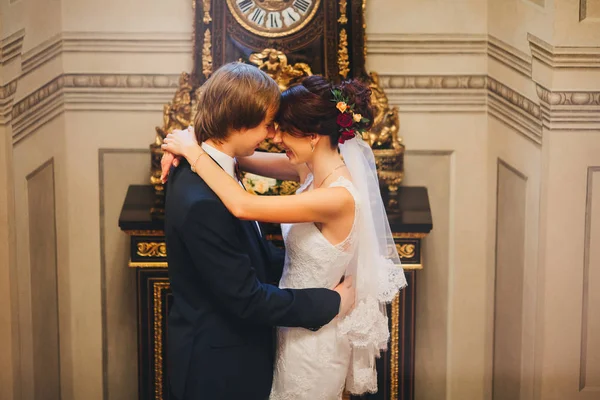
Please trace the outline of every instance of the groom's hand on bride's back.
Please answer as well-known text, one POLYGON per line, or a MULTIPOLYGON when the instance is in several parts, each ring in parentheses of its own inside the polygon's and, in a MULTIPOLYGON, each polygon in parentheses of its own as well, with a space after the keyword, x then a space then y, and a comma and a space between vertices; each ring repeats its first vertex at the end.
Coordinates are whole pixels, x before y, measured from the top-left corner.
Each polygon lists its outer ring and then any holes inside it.
POLYGON ((355 301, 355 287, 353 283, 353 276, 348 276, 337 286, 333 289, 339 294, 341 299, 340 303, 340 307, 339 311, 338 316, 343 317, 345 316, 353 309, 355 301))

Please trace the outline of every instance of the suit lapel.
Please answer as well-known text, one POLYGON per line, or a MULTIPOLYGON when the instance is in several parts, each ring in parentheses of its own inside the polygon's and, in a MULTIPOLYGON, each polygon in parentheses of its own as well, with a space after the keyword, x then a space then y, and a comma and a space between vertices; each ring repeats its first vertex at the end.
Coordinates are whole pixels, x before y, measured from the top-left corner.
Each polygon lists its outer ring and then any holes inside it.
MULTIPOLYGON (((251 229, 254 233, 256 241, 258 242, 265 261, 269 261, 269 256, 267 250, 265 240, 260 233, 257 226, 258 222, 254 221, 245 221, 239 220, 244 224, 249 224, 251 227, 251 229)), ((239 171, 239 167, 235 159, 234 167, 236 170, 236 176, 234 177, 238 182, 245 190, 245 188, 241 182, 238 177, 239 171)), ((223 168, 211 155, 207 153, 207 154, 219 167, 223 168)))

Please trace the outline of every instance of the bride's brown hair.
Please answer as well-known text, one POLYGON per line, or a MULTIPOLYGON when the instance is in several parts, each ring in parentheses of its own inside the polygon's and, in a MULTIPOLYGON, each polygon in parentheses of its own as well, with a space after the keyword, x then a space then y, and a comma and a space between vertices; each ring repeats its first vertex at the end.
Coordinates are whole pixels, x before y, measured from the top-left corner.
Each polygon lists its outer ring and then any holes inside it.
MULTIPOLYGON (((371 91, 369 87, 356 79, 348 80, 336 85, 331 83, 323 77, 318 75, 314 75, 305 78, 299 83, 284 91, 281 96, 280 107, 276 117, 276 121, 282 131, 298 137, 307 136, 317 134, 329 137, 332 147, 336 149, 341 134, 340 127, 337 123, 337 118, 341 111, 337 110, 332 90, 338 89, 347 100, 349 105, 354 105, 354 112, 371 121, 373 120, 373 111, 371 103, 371 91)), ((371 128, 372 121, 361 125, 367 130, 371 128)))

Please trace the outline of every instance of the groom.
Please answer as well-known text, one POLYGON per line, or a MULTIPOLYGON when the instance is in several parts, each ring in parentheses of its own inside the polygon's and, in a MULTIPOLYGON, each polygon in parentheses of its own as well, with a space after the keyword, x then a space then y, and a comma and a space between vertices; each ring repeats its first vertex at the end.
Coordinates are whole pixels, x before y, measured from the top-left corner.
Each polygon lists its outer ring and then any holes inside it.
MULTIPOLYGON (((332 290, 324 289, 289 290, 274 286, 280 279, 283 266, 283 252, 264 239, 256 222, 239 220, 232 216, 220 200, 197 174, 192 171, 189 163, 182 159, 179 166, 171 172, 167 186, 165 227, 170 279, 174 300, 169 317, 168 360, 172 396, 179 400, 266 400, 269 396, 273 374, 275 326, 303 327, 314 330, 330 322, 338 313, 345 314, 353 303, 354 291, 347 283, 332 290)), ((195 130, 204 150, 227 172, 235 178, 235 157, 250 156, 261 141, 274 135, 272 122, 278 107, 280 94, 277 84, 267 75, 255 67, 239 63, 233 63, 220 67, 203 86, 199 101, 200 105, 195 123, 195 130)))

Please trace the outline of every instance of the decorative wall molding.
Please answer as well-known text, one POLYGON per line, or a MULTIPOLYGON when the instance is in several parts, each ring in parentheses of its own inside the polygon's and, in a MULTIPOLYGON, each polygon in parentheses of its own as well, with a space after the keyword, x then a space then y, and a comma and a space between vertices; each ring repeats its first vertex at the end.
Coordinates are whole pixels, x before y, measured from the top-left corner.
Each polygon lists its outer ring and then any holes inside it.
POLYGON ((490 35, 488 38, 488 45, 487 49, 489 57, 490 57, 528 78, 532 78, 532 64, 531 66, 532 57, 495 37, 490 35))
POLYGON ((585 47, 563 46, 553 46, 543 40, 532 34, 528 34, 528 39, 533 58, 552 68, 591 68, 595 69, 600 68, 600 47, 585 47))
POLYGON ((440 54, 477 54, 486 55, 487 39, 486 35, 428 34, 369 34, 367 38, 367 54, 423 54, 427 55, 440 54))
POLYGON ((12 105, 15 92, 17 88, 17 80, 13 80, 5 85, 0 87, 0 125, 5 125, 10 122, 12 110, 13 105, 12 105))
POLYGON ((136 32, 132 33, 110 32, 64 32, 50 38, 23 55, 22 72, 26 74, 46 63, 58 57, 63 53, 153 53, 158 54, 187 53, 192 54, 192 33, 144 33, 136 32))
POLYGON ((455 112, 485 112, 486 104, 486 75, 380 75, 380 83, 386 93, 391 104, 398 105, 401 112, 419 111, 428 112, 450 111, 455 112))
POLYGON ((542 120, 545 127, 549 129, 570 130, 600 130, 600 92, 581 92, 567 91, 553 92, 542 86, 537 84, 536 89, 540 102, 542 114, 542 120))
POLYGON ((588 9, 588 1, 598 1, 596 0, 579 0, 579 21, 583 21, 586 19, 592 19, 591 23, 592 22, 596 22, 600 16, 600 10, 597 6, 597 3, 591 7, 593 8, 588 9))
POLYGON ((13 143, 17 143, 33 131, 66 110, 76 110, 161 111, 163 107, 172 97, 175 90, 178 86, 179 75, 106 74, 65 74, 54 79, 15 103, 12 109, 13 143))
POLYGON ((62 35, 63 51, 68 52, 95 52, 130 53, 157 53, 161 54, 178 53, 192 53, 193 42, 192 39, 192 33, 174 33, 170 32, 148 33, 92 32, 64 32, 62 35))
POLYGON ((487 79, 488 97, 488 109, 489 115, 510 127, 528 139, 538 144, 541 144, 542 136, 542 125, 540 119, 541 112, 539 106, 525 96, 489 76, 487 79))
POLYGON ((588 166, 587 173, 586 198, 585 226, 584 235, 584 261, 582 281, 583 294, 581 330, 580 365, 579 388, 579 392, 598 392, 600 388, 597 382, 593 378, 593 372, 598 363, 598 359, 591 354, 594 352, 594 331, 598 332, 596 327, 594 330, 594 316, 598 316, 598 302, 594 300, 594 285, 598 280, 594 273, 590 274, 590 271, 594 271, 594 262, 597 258, 597 246, 593 244, 593 236, 597 235, 597 231, 593 228, 598 221, 597 208, 597 202, 594 202, 593 195, 598 196, 598 193, 593 193, 594 184, 600 175, 600 166, 588 166), (591 370, 592 374, 588 374, 591 370))
POLYGON ((511 88, 491 77, 487 77, 487 81, 488 85, 487 86, 490 92, 504 99, 534 118, 539 119, 540 115, 540 107, 528 98, 511 88))
MULTIPOLYGON (((537 90, 540 100, 530 99, 488 75, 389 75, 380 76, 382 86, 388 95, 391 104, 400 106, 400 112, 486 112, 512 127, 529 139, 541 144, 541 127, 568 127, 572 129, 591 129, 599 124, 599 92, 552 92, 538 85, 537 90)), ((178 75, 104 74, 62 74, 13 104, 13 99, 17 86, 17 79, 0 87, 0 123, 7 123, 12 119, 14 142, 18 141, 33 129, 66 110, 109 110, 160 111, 165 103, 170 100, 178 84, 178 75)), ((528 35, 533 57, 490 35, 371 34, 368 41, 369 54, 438 54, 487 55, 531 81, 533 59, 539 60, 554 68, 600 68, 600 48, 553 47, 533 35, 528 35)), ((131 33, 65 32, 55 36, 22 55, 22 76, 65 53, 192 53, 192 35, 185 33, 131 33)), ((13 59, 20 54, 24 31, 20 31, 1 41, 3 60, 13 59)))
POLYGON ((23 41, 25 34, 25 30, 21 29, 5 38, 0 41, 0 65, 4 65, 21 54, 23 41))
POLYGON ((55 35, 23 54, 21 70, 23 76, 38 68, 44 64, 60 56, 62 52, 62 41, 60 35, 55 35))

